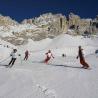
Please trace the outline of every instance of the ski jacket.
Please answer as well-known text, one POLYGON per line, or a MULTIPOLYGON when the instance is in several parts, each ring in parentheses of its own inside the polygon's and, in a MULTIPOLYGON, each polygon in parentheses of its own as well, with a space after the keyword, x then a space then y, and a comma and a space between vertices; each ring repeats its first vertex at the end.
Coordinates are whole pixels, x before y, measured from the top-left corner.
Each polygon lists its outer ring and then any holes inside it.
POLYGON ((28 50, 27 52, 26 50, 25 55, 28 56, 29 54, 28 50))
POLYGON ((13 57, 11 58, 17 58, 18 54, 14 52, 13 51, 10 55, 13 57))
POLYGON ((52 53, 51 52, 47 52, 49 53, 46 53, 47 57, 49 58, 53 57, 54 58, 52 53))
POLYGON ((81 59, 79 60, 84 60, 84 56, 82 50, 79 50, 78 53, 78 57, 81 59))

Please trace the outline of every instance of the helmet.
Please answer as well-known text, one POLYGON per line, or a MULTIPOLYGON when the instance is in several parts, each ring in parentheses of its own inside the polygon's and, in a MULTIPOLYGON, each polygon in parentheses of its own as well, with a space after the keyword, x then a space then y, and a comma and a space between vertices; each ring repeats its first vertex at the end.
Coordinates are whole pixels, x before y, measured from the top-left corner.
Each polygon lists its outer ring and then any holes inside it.
POLYGON ((13 49, 14 52, 17 52, 17 49, 13 49))
POLYGON ((48 50, 49 54, 51 51, 52 50, 48 50))

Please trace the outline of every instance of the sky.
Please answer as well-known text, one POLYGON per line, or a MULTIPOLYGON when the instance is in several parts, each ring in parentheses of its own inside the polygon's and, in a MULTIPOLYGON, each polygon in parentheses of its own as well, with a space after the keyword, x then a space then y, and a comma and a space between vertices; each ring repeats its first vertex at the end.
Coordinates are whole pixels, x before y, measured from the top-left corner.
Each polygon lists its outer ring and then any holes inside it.
POLYGON ((42 14, 50 12, 54 14, 60 13, 66 16, 71 12, 73 12, 73 13, 78 15, 82 18, 95 18, 98 13, 98 0, 0 0, 0 14, 4 15, 5 16, 9 16, 13 19, 14 19, 19 22, 20 22, 24 19, 27 19, 37 17, 41 15, 42 14))

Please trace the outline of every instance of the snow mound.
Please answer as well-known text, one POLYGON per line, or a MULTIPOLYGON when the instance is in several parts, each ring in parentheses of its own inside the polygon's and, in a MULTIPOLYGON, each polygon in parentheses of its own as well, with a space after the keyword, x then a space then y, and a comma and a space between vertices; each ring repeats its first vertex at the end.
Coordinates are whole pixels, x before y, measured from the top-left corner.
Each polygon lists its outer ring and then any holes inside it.
POLYGON ((47 49, 52 49, 53 50, 55 54, 62 55, 60 54, 64 53, 69 56, 76 56, 78 52, 78 46, 80 46, 81 45, 84 50, 84 54, 86 55, 94 53, 96 49, 96 43, 93 39, 89 38, 84 38, 81 36, 72 36, 67 34, 64 34, 60 35, 52 40, 53 41, 49 44, 47 49))
POLYGON ((57 38, 51 39, 47 38, 40 41, 34 41, 30 39, 29 39, 27 44, 25 45, 19 46, 19 49, 23 51, 23 52, 27 49, 34 53, 34 52, 43 51, 44 53, 44 49, 46 51, 50 49, 56 54, 61 56, 61 54, 66 53, 66 55, 71 56, 76 56, 78 52, 78 46, 81 45, 84 50, 84 54, 87 55, 94 53, 97 48, 96 45, 98 44, 96 42, 97 38, 96 40, 91 38, 83 38, 83 36, 73 36, 66 34, 62 34, 56 37, 57 38))
POLYGON ((27 44, 25 45, 19 46, 19 50, 20 49, 24 51, 26 50, 26 49, 30 50, 34 52, 43 50, 44 49, 49 45, 52 40, 52 39, 47 38, 45 39, 44 39, 40 41, 34 41, 31 39, 29 39, 27 44), (25 50, 24 50, 24 49, 25 49, 25 50))
POLYGON ((94 45, 93 39, 92 41, 90 38, 84 38, 81 36, 72 36, 67 34, 63 34, 61 35, 57 36, 59 37, 54 38, 50 45, 51 47, 55 47, 59 48, 63 47, 61 48, 66 47, 76 47, 80 45, 83 46, 92 45, 93 44, 94 45))

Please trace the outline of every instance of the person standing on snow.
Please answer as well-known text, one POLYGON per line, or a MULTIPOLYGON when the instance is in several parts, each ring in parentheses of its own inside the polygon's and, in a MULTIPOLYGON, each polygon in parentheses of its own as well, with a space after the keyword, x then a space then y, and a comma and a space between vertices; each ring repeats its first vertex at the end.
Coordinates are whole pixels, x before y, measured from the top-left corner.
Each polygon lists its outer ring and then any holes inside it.
POLYGON ((24 60, 27 60, 29 55, 29 51, 27 50, 26 49, 25 54, 24 60))
POLYGON ((66 54, 63 53, 62 56, 63 58, 66 57, 66 54))
POLYGON ((96 57, 98 57, 98 50, 95 51, 96 57))
POLYGON ((84 50, 80 47, 82 46, 77 47, 79 48, 78 53, 77 59, 80 58, 80 64, 84 65, 81 67, 86 69, 90 67, 89 66, 85 61, 82 50, 84 50))
POLYGON ((47 50, 49 51, 46 53, 46 60, 45 58, 44 63, 48 64, 48 61, 52 58, 50 57, 54 58, 53 54, 52 54, 51 50, 47 50))
POLYGON ((8 67, 11 67, 13 66, 17 58, 17 49, 13 49, 13 50, 10 55, 12 57, 10 63, 9 61, 8 67), (11 65, 12 66, 10 66, 10 65, 11 65))

